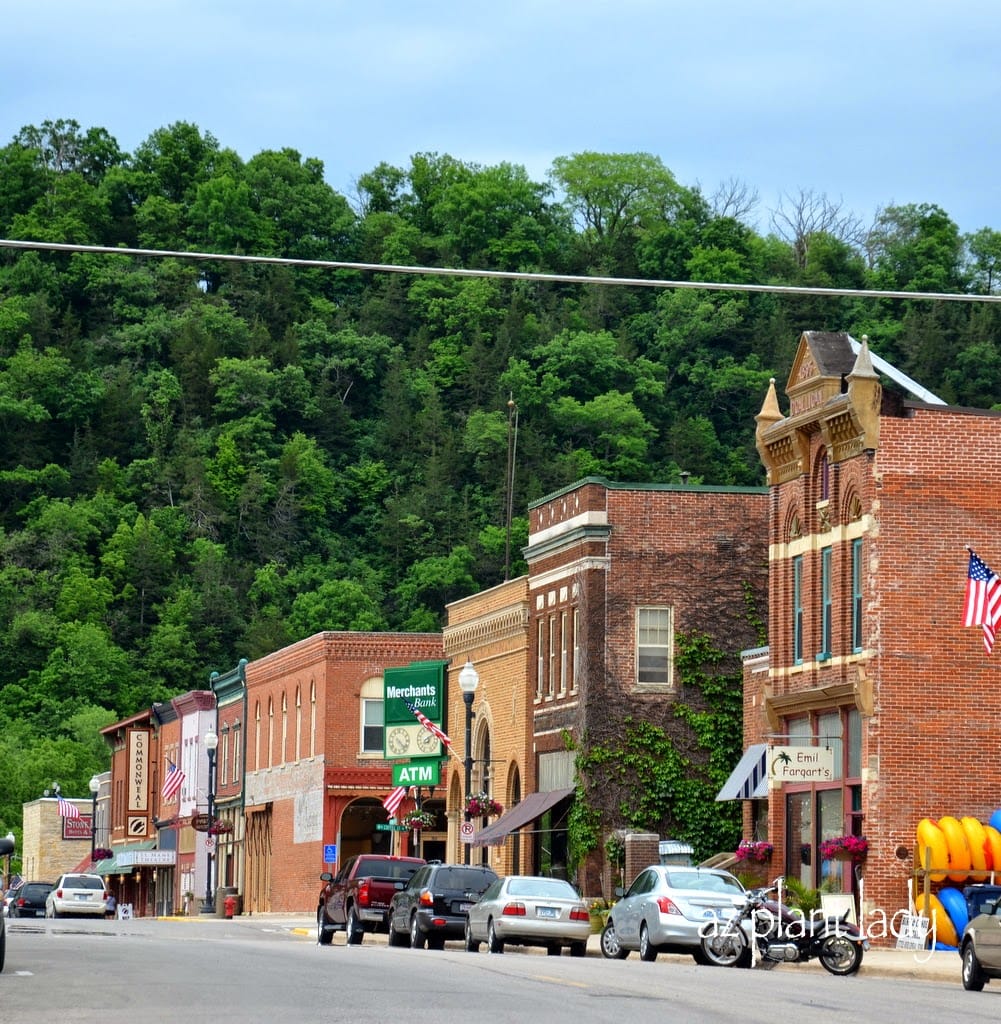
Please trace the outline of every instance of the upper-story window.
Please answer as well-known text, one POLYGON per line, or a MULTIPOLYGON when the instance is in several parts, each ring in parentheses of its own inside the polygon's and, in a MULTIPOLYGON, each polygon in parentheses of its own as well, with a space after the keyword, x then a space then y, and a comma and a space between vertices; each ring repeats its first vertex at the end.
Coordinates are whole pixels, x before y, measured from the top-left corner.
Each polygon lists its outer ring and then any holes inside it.
POLYGON ((636 613, 636 680, 640 687, 662 688, 671 685, 672 670, 673 632, 672 609, 668 607, 640 607, 636 613))
POLYGON ((861 652, 863 646, 862 627, 862 611, 863 607, 862 592, 862 538, 856 538, 852 543, 851 549, 852 565, 852 604, 851 627, 852 648, 855 653, 861 652))
POLYGON ((364 681, 361 688, 361 749, 363 753, 382 754, 384 749, 383 742, 384 718, 384 687, 382 678, 375 678, 364 681))
POLYGON ((796 556, 792 562, 793 579, 792 584, 792 654, 794 664, 800 664, 803 660, 803 560, 802 556, 796 556))
POLYGON ((833 620, 832 597, 832 576, 833 548, 826 547, 821 550, 821 589, 820 627, 821 649, 818 653, 818 660, 826 660, 830 658, 832 653, 832 632, 833 620))

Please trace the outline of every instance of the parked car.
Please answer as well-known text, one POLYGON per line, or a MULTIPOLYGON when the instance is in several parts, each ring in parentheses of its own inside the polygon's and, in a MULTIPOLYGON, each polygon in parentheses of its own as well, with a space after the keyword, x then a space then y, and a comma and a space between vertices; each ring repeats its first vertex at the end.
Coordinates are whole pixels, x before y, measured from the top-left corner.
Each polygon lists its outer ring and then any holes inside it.
POLYGON ((7 915, 13 918, 45 918, 45 905, 47 897, 54 887, 52 883, 29 881, 22 884, 15 892, 7 915))
POLYGON ((9 912, 9 907, 14 895, 16 891, 16 886, 8 889, 4 892, 3 901, 2 912, 4 916, 7 916, 9 912))
POLYGON ((600 940, 601 952, 608 959, 624 959, 633 950, 637 950, 644 961, 654 961, 659 952, 688 953, 699 963, 706 963, 701 947, 701 930, 708 920, 729 918, 744 901, 745 890, 739 881, 726 870, 708 868, 655 865, 641 871, 622 898, 611 908, 600 940))
MULTIPOLYGON (((6 940, 6 915, 0 915, 0 973, 3 970, 5 958, 6 940)), ((14 851, 14 841, 5 837, 0 839, 0 857, 9 857, 14 851)))
POLYGON ((45 918, 59 918, 65 915, 87 915, 104 918, 110 893, 106 889, 102 877, 94 874, 78 873, 68 873, 60 876, 47 896, 45 902, 45 918))
POLYGON ((505 943, 546 947, 549 955, 560 955, 564 946, 569 946, 571 956, 584 957, 591 925, 588 908, 571 884, 564 880, 547 877, 513 875, 495 880, 468 910, 465 932, 465 948, 471 952, 477 952, 481 942, 486 941, 490 953, 503 953, 505 943))
POLYGON ((962 961, 962 982, 965 989, 971 991, 981 991, 989 980, 1001 978, 1001 898, 995 896, 980 903, 981 911, 969 920, 961 937, 959 951, 962 961))
POLYGON ((425 865, 414 874, 405 888, 392 896, 388 924, 388 944, 395 946, 409 944, 411 948, 443 949, 446 939, 459 939, 464 936, 468 910, 482 895, 489 885, 498 879, 496 872, 485 866, 437 863, 425 865))

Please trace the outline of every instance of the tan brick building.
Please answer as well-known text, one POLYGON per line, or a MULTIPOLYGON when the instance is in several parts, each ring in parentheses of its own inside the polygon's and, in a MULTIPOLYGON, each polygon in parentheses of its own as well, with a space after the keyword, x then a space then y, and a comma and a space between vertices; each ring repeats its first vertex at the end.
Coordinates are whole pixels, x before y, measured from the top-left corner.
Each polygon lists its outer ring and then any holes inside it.
POLYGON ((748 653, 745 676, 745 739, 758 756, 747 782, 759 798, 745 803, 745 835, 767 837, 775 846, 773 867, 815 886, 827 880, 848 892, 863 886, 866 913, 906 908, 917 822, 924 816, 969 815, 985 822, 1001 802, 1001 769, 997 757, 997 672, 984 652, 979 631, 961 625, 969 544, 989 563, 1001 563, 998 528, 1001 503, 1001 414, 908 400, 883 389, 864 340, 857 354, 847 334, 804 333, 786 388, 790 412, 782 415, 773 382, 758 418, 757 441, 769 480, 769 648, 748 653), (832 749, 834 778, 806 783, 761 783, 761 768, 774 744, 832 749), (819 842, 845 834, 866 835, 870 848, 863 863, 824 860, 817 855, 819 842))

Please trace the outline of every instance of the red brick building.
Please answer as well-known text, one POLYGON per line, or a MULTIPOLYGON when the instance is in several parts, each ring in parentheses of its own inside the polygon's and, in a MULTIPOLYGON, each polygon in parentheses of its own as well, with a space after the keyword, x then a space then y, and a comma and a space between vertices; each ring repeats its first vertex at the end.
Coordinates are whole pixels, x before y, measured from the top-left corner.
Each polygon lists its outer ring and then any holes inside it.
MULTIPOLYGON (((728 652, 739 672, 738 651, 759 639, 747 602, 748 591, 766 615, 767 555, 763 530, 768 510, 765 489, 621 484, 587 478, 531 505, 527 580, 510 584, 528 590, 524 682, 510 675, 510 692, 492 690, 490 708, 495 722, 500 708, 511 727, 502 744, 495 735, 491 756, 500 759, 507 774, 495 791, 509 811, 477 835, 476 841, 494 846, 490 863, 498 870, 517 863, 521 870, 557 874, 568 864, 567 813, 573 799, 575 752, 567 747, 567 736, 577 743, 620 736, 627 717, 672 726, 679 685, 674 662, 676 632, 702 629, 728 652), (523 742, 518 709, 527 707, 523 742)), ((448 637, 455 609, 469 622, 492 613, 484 602, 497 599, 489 592, 450 607, 448 637)), ((586 798, 614 828, 620 824, 611 794, 590 789, 586 798)), ((579 879, 587 895, 598 895, 605 888, 597 874, 601 853, 579 879)), ((447 649, 458 654, 463 646, 447 639, 447 649)))
POLYGON ((808 332, 802 336, 786 389, 790 412, 782 415, 773 382, 757 419, 757 442, 769 482, 769 648, 748 653, 745 677, 745 740, 750 746, 746 777, 745 832, 774 843, 773 867, 817 886, 828 878, 845 891, 864 890, 864 913, 891 913, 907 906, 917 822, 924 816, 969 815, 985 822, 1001 802, 1001 770, 997 758, 996 670, 985 655, 979 630, 962 627, 968 544, 995 565, 1001 558, 998 537, 1001 479, 1001 414, 908 400, 882 388, 864 339, 857 353, 848 335, 808 332), (833 778, 799 783, 761 780, 770 745, 832 749, 833 778), (847 834, 866 835, 870 849, 863 863, 824 860, 817 854, 820 841, 847 834))
MULTIPOLYGON (((391 766, 383 755, 383 672, 387 668, 443 659, 441 634, 387 634, 323 632, 246 665, 246 724, 241 728, 245 769, 244 788, 245 834, 243 838, 244 873, 242 899, 244 912, 300 911, 314 904, 320 870, 333 869, 336 863, 325 859, 325 851, 335 847, 337 864, 360 852, 391 852, 392 833, 377 830, 375 826, 388 820, 382 801, 392 788, 391 766)), ((445 830, 430 833, 425 842, 438 843, 444 856, 445 830)))

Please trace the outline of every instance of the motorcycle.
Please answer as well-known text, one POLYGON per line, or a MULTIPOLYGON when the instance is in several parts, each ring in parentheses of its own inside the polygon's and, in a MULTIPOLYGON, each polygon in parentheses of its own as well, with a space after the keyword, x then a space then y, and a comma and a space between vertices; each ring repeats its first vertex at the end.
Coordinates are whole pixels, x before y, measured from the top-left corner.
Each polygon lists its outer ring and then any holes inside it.
POLYGON ((781 904, 781 878, 770 886, 747 891, 744 902, 728 920, 717 919, 702 927, 701 949, 707 962, 720 966, 773 966, 777 963, 802 962, 817 958, 830 974, 847 977, 858 971, 869 944, 857 927, 847 920, 847 912, 841 916, 808 917, 781 904), (774 892, 777 899, 769 898, 774 892))

